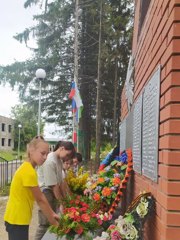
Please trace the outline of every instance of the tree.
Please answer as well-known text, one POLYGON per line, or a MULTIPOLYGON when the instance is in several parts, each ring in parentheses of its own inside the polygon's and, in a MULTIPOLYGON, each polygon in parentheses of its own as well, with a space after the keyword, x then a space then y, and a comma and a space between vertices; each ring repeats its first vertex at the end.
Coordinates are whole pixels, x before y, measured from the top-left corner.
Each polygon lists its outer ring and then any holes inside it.
MULTIPOLYGON (((25 150, 26 148, 27 143, 30 142, 31 139, 37 135, 37 114, 34 113, 38 111, 36 111, 33 106, 31 107, 27 105, 16 105, 16 106, 12 108, 12 110, 11 114, 13 119, 15 119, 14 126, 14 139, 15 141, 14 146, 16 150, 18 146, 19 132, 18 124, 19 125, 20 123, 22 126, 22 128, 20 132, 21 136, 20 138, 21 140, 20 144, 21 148, 21 149, 25 150)), ((44 124, 44 122, 41 126, 41 132, 43 132, 44 124)))

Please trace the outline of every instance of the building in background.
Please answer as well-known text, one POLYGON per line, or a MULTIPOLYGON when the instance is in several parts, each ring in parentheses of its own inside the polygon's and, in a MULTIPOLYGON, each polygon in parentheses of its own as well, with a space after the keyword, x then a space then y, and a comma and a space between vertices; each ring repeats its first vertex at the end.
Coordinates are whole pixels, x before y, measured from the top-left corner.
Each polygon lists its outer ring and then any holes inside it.
POLYGON ((53 151, 58 141, 60 141, 59 138, 51 138, 45 137, 45 140, 49 143, 49 147, 50 149, 48 150, 53 151))
POLYGON ((0 116, 0 150, 13 150, 14 146, 13 130, 14 128, 14 121, 13 119, 2 116, 0 116))

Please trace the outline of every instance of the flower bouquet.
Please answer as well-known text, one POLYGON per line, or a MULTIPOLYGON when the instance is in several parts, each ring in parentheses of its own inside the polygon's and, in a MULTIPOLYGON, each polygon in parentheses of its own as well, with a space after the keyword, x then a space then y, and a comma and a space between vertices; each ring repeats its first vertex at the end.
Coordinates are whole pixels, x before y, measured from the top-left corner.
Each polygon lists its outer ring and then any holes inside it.
POLYGON ((140 195, 135 199, 127 210, 127 211, 124 216, 119 216, 119 218, 115 220, 115 223, 109 226, 109 228, 99 237, 94 238, 94 240, 125 240, 129 239, 134 240, 138 240, 142 239, 142 236, 141 236, 143 228, 143 225, 153 207, 154 202, 152 197, 150 193, 145 193, 140 195))
POLYGON ((55 233, 57 235, 57 239, 61 237, 65 237, 68 240, 73 240, 77 237, 81 239, 83 236, 86 240, 91 239, 92 239, 91 232, 93 232, 101 226, 102 222, 101 218, 100 217, 97 213, 97 209, 99 209, 96 202, 92 201, 90 201, 88 197, 82 196, 72 195, 67 197, 67 199, 63 202, 64 206, 63 213, 60 218, 58 227, 52 226, 51 226, 49 230, 51 233, 55 233))
POLYGON ((86 187, 87 180, 89 176, 89 173, 88 172, 84 172, 83 167, 81 167, 78 171, 77 175, 74 173, 72 169, 68 170, 66 178, 66 180, 70 189, 72 192, 73 193, 79 194, 83 195, 83 192, 86 187))

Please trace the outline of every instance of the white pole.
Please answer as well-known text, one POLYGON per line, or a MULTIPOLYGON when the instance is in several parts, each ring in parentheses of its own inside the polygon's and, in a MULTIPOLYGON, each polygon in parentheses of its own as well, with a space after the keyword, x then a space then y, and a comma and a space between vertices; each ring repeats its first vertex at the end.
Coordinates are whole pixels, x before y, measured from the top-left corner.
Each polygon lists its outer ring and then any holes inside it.
MULTIPOLYGON (((79 6, 79 0, 76 0, 75 5, 75 31, 74 48, 74 80, 78 88, 78 22, 79 12, 78 14, 79 6)), ((73 113, 73 143, 75 139, 74 140, 74 135, 75 131, 77 135, 77 152, 79 148, 78 139, 78 123, 76 119, 76 113, 73 113)))
POLYGON ((77 85, 78 88, 78 21, 79 13, 78 15, 79 5, 79 0, 76 0, 75 11, 75 33, 74 48, 74 79, 77 85))
POLYGON ((46 73, 45 70, 40 68, 41 69, 37 69, 36 72, 36 79, 40 80, 39 81, 39 100, 38 115, 38 124, 37 135, 40 136, 41 120, 41 81, 46 77, 46 73))
POLYGON ((18 134, 19 132, 18 137, 18 159, 20 156, 20 131, 22 127, 22 125, 20 123, 18 126, 19 130, 18 134))
POLYGON ((41 122, 41 79, 39 79, 39 100, 38 115, 38 130, 37 135, 40 136, 40 132, 41 122))

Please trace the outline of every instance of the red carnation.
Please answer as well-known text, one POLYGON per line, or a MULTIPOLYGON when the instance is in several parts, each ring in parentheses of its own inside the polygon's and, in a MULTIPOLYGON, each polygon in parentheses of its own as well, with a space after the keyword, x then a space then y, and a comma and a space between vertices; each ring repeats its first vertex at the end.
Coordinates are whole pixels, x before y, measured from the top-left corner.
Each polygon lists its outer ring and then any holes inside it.
POLYGON ((90 220, 90 216, 87 214, 85 213, 81 215, 81 220, 84 222, 89 222, 90 220))
POLYGON ((83 228, 82 226, 78 225, 76 229, 75 230, 76 233, 80 235, 81 234, 82 234, 84 229, 83 228))

